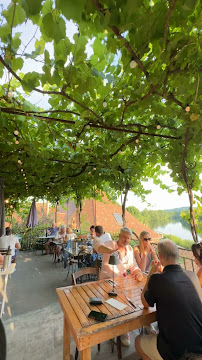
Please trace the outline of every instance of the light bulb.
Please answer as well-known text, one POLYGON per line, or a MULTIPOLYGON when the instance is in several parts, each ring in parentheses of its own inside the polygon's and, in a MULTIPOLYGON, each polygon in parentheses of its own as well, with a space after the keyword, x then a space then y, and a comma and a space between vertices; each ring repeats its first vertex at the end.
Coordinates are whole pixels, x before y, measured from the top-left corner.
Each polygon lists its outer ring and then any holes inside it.
POLYGON ((19 144, 19 141, 17 140, 16 139, 15 144, 19 144))
POLYGON ((23 174, 24 177, 27 175, 23 174))
POLYGON ((157 129, 161 129, 161 125, 157 125, 156 129, 157 127, 157 129))
POLYGON ((25 170, 21 169, 21 173, 22 172, 25 170))
POLYGON ((15 130, 14 133, 16 135, 20 134, 19 133, 18 130, 15 130))
POLYGON ((99 177, 100 176, 103 174, 99 173, 99 177))
POLYGON ((93 170, 96 170, 96 167, 94 167, 93 170))
POLYGON ((104 99, 103 103, 103 107, 106 108, 107 107, 107 103, 104 99))
POLYGON ((135 142, 138 143, 139 143, 139 139, 136 139, 135 142))
POLYGON ((185 109, 186 112, 189 112, 190 110, 190 106, 188 104, 185 109))
POLYGON ((136 67, 136 63, 133 59, 130 63, 130 68, 132 68, 132 69, 136 67))
POLYGON ((17 161, 19 162, 17 163, 22 164, 22 161, 20 160, 17 161))
POLYGON ((10 205, 11 210, 13 207, 13 205, 10 205))

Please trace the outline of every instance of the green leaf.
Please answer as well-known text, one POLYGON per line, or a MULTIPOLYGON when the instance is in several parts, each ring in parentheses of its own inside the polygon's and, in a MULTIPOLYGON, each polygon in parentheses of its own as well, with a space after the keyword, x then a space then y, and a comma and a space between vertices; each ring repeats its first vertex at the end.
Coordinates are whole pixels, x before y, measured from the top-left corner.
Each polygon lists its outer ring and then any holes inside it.
POLYGON ((47 13, 43 18, 42 22, 43 26, 43 29, 46 36, 51 39, 54 39, 57 44, 61 39, 64 39, 66 35, 66 31, 65 22, 62 18, 58 18, 57 20, 54 19, 52 14, 51 13, 47 13))
POLYGON ((18 57, 19 58, 14 58, 12 61, 12 68, 14 71, 22 69, 23 65, 23 63, 24 63, 22 58, 18 57))
POLYGON ((3 76, 4 68, 3 64, 0 62, 0 78, 3 76))
POLYGON ((26 13, 25 12, 19 4, 16 5, 16 7, 13 3, 9 5, 8 9, 2 12, 2 13, 5 17, 9 26, 13 25, 13 27, 14 27, 24 22, 26 17, 26 13), (13 16, 14 13, 14 18, 13 16))
POLYGON ((28 17, 30 15, 35 15, 39 14, 42 7, 42 0, 21 0, 21 2, 22 6, 25 11, 28 17))
POLYGON ((23 78, 22 82, 22 86, 25 91, 32 91, 35 87, 39 86, 40 82, 39 84, 39 74, 35 72, 31 72, 33 73, 27 73, 23 78))
POLYGON ((72 19, 78 21, 81 19, 81 16, 84 9, 84 0, 75 0, 71 1, 67 0, 57 0, 56 4, 57 8, 61 9, 61 10, 64 15, 68 20, 72 19))
POLYGON ((94 55, 97 55, 101 61, 102 57, 103 59, 104 52, 104 48, 103 44, 102 44, 100 39, 97 38, 94 42, 93 45, 94 55))
POLYGON ((45 42, 43 38, 42 39, 42 36, 40 40, 36 40, 35 45, 35 49, 38 49, 36 48, 40 49, 38 53, 41 54, 45 53, 44 52, 45 42))

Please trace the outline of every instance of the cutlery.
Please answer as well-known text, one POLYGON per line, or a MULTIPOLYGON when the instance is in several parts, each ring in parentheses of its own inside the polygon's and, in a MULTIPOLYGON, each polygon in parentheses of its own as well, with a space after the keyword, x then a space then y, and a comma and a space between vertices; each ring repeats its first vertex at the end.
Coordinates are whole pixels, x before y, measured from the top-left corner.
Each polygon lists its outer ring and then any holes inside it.
POLYGON ((133 307, 135 310, 135 311, 139 311, 140 309, 140 307, 134 303, 133 302, 132 300, 125 295, 125 296, 128 301, 133 307))

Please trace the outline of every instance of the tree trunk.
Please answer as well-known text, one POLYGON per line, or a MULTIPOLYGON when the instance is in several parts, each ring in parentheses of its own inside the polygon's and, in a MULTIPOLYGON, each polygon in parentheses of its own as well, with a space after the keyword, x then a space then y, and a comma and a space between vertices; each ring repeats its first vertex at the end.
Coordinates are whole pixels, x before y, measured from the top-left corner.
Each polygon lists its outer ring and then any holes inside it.
POLYGON ((193 195, 192 188, 191 184, 189 184, 187 176, 187 172, 186 161, 187 151, 189 140, 189 128, 186 129, 185 140, 185 145, 183 153, 182 166, 182 172, 183 176, 187 189, 189 199, 190 207, 189 206, 190 214, 190 223, 191 231, 193 239, 196 243, 198 242, 198 238, 196 225, 194 213, 193 202, 193 195))
POLYGON ((129 188, 129 184, 127 181, 126 186, 126 188, 124 192, 124 197, 122 205, 122 214, 123 226, 126 226, 125 211, 126 202, 128 193, 130 186, 129 188))

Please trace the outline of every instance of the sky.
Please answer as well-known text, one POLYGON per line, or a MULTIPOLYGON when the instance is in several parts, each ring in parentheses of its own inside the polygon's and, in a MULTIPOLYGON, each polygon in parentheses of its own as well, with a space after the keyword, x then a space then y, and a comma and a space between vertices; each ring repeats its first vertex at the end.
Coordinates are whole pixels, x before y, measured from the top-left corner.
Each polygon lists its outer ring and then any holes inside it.
MULTIPOLYGON (((159 186, 155 185, 152 180, 148 180, 148 182, 144 183, 145 190, 152 190, 151 194, 146 195, 146 201, 142 202, 141 198, 137 196, 132 192, 129 192, 126 203, 126 207, 133 206, 137 208, 141 211, 147 208, 149 210, 161 210, 177 208, 184 207, 188 207, 189 205, 188 195, 186 191, 179 196, 176 190, 169 194, 166 190, 162 190, 159 186)), ((164 183, 172 188, 173 190, 176 189, 176 184, 172 180, 168 174, 162 176, 164 183)), ((118 201, 121 205, 121 197, 119 197, 118 201)))
MULTIPOLYGON (((160 186, 154 185, 152 180, 148 180, 148 182, 144 182, 144 186, 146 190, 152 190, 151 194, 146 196, 146 201, 142 202, 141 198, 137 196, 132 192, 129 192, 127 199, 126 206, 134 206, 141 211, 145 209, 158 210, 169 209, 189 206, 188 193, 183 193, 179 196, 176 191, 169 193, 165 190, 160 189, 160 186)), ((36 25, 33 25, 31 21, 28 20, 26 25, 22 24, 15 28, 14 32, 22 32, 21 38, 22 42, 21 50, 23 50, 25 45, 29 43, 30 40, 33 36, 36 30, 36 25)), ((33 104, 37 105, 45 109, 49 108, 48 100, 48 96, 40 94, 36 92, 32 92, 30 96, 28 96, 24 93, 22 87, 20 90, 23 94, 25 98, 33 104)), ((42 66, 41 63, 35 61, 30 58, 23 67, 21 71, 25 73, 31 71, 35 70, 41 72, 40 70, 42 66)), ((70 41, 74 43, 73 36, 78 30, 77 26, 71 21, 66 21, 66 34, 70 41)), ((37 30, 35 37, 26 48, 26 53, 31 53, 33 49, 36 38, 39 39, 41 34, 39 30, 37 30)), ((176 189, 176 184, 173 183, 169 175, 167 174, 162 176, 164 183, 172 188, 173 190, 176 189)), ((50 58, 54 56, 53 52, 53 48, 51 43, 46 43, 45 48, 50 52, 50 58)), ((93 53, 92 49, 91 44, 88 44, 86 48, 86 52, 89 57, 93 53)), ((6 9, 8 4, 8 0, 3 0, 2 4, 6 9)), ((0 79, 1 84, 5 81, 5 77, 4 79, 0 79)), ((117 200, 121 205, 121 197, 117 200)), ((43 55, 41 55, 41 60, 43 60, 43 55)))

